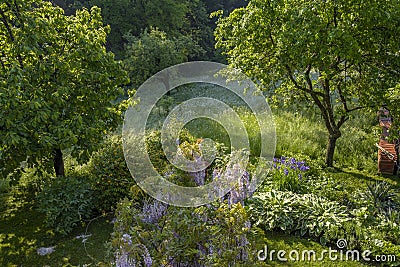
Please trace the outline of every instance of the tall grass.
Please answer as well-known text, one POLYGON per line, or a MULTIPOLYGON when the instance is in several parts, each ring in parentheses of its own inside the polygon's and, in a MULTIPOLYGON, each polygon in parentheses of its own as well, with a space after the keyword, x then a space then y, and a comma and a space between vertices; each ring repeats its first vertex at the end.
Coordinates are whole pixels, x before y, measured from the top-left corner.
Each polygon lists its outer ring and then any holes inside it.
MULTIPOLYGON (((275 117, 277 128, 277 135, 278 139, 277 148, 277 154, 282 154, 289 153, 306 155, 321 162, 325 157, 326 149, 328 141, 328 133, 323 120, 317 113, 313 113, 311 109, 295 110, 289 109, 274 110, 275 117)), ((377 152, 374 146, 379 137, 374 124, 374 114, 358 112, 354 114, 352 118, 343 125, 341 129, 342 135, 338 140, 334 157, 336 167, 349 167, 370 172, 376 172, 377 156, 377 152)))
MULTIPOLYGON (((324 165, 325 156, 328 139, 328 133, 323 120, 317 109, 305 103, 297 103, 297 105, 278 108, 274 107, 272 111, 275 121, 277 142, 276 147, 276 155, 298 156, 311 159, 315 165, 324 165)), ((376 127, 377 123, 374 118, 375 114, 371 114, 365 111, 358 111, 342 126, 342 137, 338 139, 334 157, 335 167, 353 168, 371 173, 376 172, 377 160, 377 151, 373 144, 379 140, 379 131, 376 127)), ((202 84, 198 86, 190 85, 182 90, 177 90, 172 96, 173 100, 170 105, 174 106, 188 99, 200 96, 206 96, 218 99, 233 107, 245 126, 249 138, 252 155, 259 155, 261 146, 260 129, 255 117, 239 98, 231 94, 224 92, 222 88, 202 84)), ((229 148, 231 144, 227 131, 213 119, 200 118, 192 121, 185 126, 193 135, 199 138, 210 138, 224 144, 229 148)), ((231 120, 222 114, 221 120, 231 120)))

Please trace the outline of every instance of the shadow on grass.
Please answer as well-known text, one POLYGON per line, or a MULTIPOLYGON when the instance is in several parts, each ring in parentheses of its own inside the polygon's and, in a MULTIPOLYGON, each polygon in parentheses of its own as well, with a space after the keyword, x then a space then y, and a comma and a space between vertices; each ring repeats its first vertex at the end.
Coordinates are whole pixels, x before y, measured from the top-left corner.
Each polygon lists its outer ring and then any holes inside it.
POLYGON ((75 237, 86 233, 86 227, 79 227, 68 236, 64 236, 56 234, 49 228, 44 225, 44 216, 33 208, 33 204, 29 203, 16 208, 15 207, 6 209, 4 203, 6 198, 2 198, 3 205, 0 208, 0 266, 8 267, 11 266, 81 266, 85 264, 96 264, 105 259, 106 251, 105 242, 108 241, 113 227, 108 218, 101 218, 91 223, 86 234, 91 235, 84 244, 81 239, 75 237), (41 247, 54 247, 56 251, 51 254, 43 256, 38 255, 37 249, 41 247))
POLYGON ((343 172, 343 173, 355 178, 366 181, 367 183, 371 182, 380 181, 385 181, 391 184, 397 186, 395 185, 399 186, 400 182, 400 177, 396 175, 378 174, 380 173, 374 174, 367 174, 356 170, 350 169, 345 169, 340 171, 343 172))

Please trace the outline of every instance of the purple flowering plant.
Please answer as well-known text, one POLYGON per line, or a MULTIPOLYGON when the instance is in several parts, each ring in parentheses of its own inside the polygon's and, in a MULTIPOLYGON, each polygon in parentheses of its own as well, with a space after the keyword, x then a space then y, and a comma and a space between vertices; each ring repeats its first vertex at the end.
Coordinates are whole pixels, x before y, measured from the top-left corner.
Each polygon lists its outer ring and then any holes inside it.
POLYGON ((288 157, 282 156, 279 158, 274 158, 272 162, 269 163, 269 166, 271 174, 271 186, 275 189, 283 191, 287 191, 300 192, 304 189, 305 177, 310 168, 304 160, 298 160, 293 157, 288 157))

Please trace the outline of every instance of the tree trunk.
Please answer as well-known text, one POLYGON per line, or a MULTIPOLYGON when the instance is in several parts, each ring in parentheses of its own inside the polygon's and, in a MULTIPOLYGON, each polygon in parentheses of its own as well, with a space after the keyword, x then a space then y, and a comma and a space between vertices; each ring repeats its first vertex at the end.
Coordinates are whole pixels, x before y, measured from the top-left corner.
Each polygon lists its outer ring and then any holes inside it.
POLYGON ((328 168, 329 167, 333 167, 334 158, 334 154, 336 146, 336 142, 337 140, 341 135, 340 131, 339 133, 334 135, 330 135, 329 140, 327 147, 326 157, 325 162, 328 168))
POLYGON ((64 167, 63 155, 61 149, 57 148, 59 149, 54 149, 54 159, 53 157, 54 165, 54 169, 57 177, 61 176, 65 176, 64 167))

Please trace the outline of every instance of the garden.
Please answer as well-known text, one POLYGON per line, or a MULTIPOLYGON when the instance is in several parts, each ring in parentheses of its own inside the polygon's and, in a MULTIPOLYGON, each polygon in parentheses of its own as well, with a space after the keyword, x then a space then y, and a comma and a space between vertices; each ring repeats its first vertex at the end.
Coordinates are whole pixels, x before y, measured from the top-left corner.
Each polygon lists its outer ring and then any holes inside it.
MULTIPOLYGON (((399 44, 395 37, 399 35, 400 4, 396 1, 376 1, 358 4, 353 2, 280 0, 276 1, 178 1, 172 0, 124 1, 68 1, 16 0, 12 2, 0 2, 0 42, 1 46, 0 105, 0 266, 111 266, 122 267, 145 266, 400 266, 400 127, 399 44), (159 71, 177 64, 199 61, 220 62, 238 69, 253 80, 257 88, 254 95, 269 104, 274 132, 267 137, 263 134, 263 124, 245 100, 241 96, 219 85, 204 82, 188 83, 176 87, 164 77, 157 81, 167 89, 150 110, 145 122, 143 146, 128 150, 126 136, 127 114, 138 109, 147 99, 137 97, 143 83, 159 71), (206 186, 229 176, 235 182, 228 190, 202 205, 179 206, 154 196, 138 178, 143 168, 140 152, 146 151, 152 170, 171 183, 187 189, 206 186), (215 116, 190 119, 179 132, 173 148, 188 162, 196 162, 205 157, 207 142, 213 140, 213 158, 205 168, 191 171, 171 162, 164 145, 165 123, 176 110, 192 100, 205 98, 224 102, 215 113, 211 106, 203 107, 215 116), (248 141, 248 150, 235 148, 233 138, 248 141), (266 140, 274 153, 265 158, 261 156, 266 140), (240 158, 245 154, 248 160, 231 162, 233 158, 240 158), (244 131, 231 131, 242 125, 244 131), (131 165, 132 156, 138 165, 131 165)), ((146 92, 152 96, 157 90, 146 92)))

